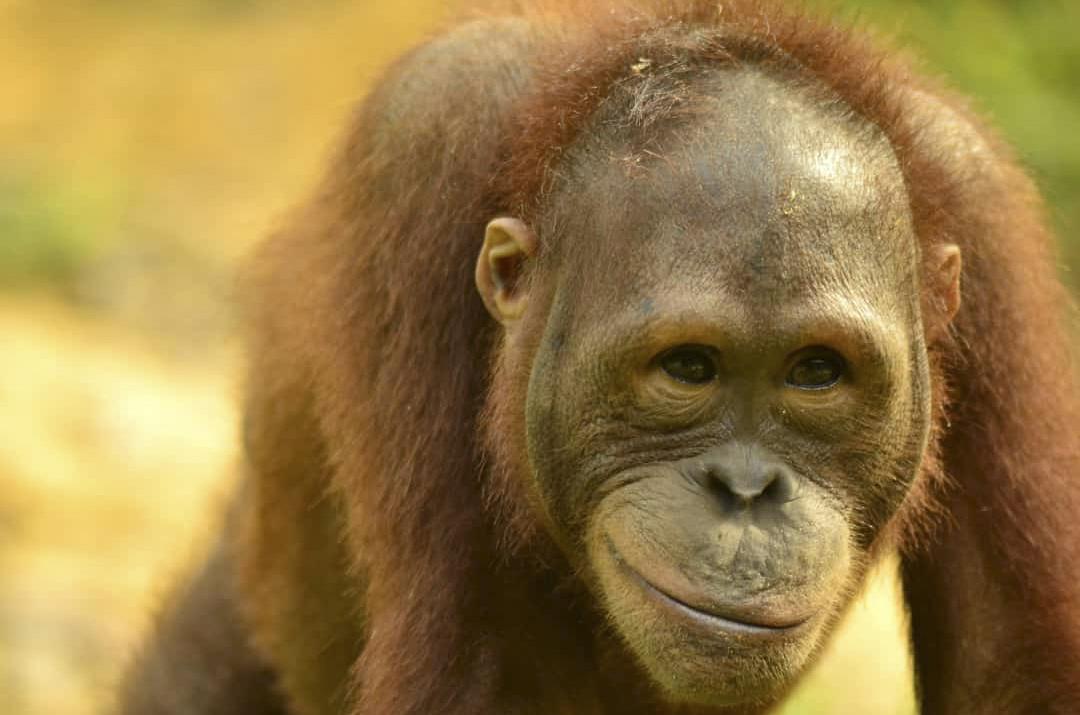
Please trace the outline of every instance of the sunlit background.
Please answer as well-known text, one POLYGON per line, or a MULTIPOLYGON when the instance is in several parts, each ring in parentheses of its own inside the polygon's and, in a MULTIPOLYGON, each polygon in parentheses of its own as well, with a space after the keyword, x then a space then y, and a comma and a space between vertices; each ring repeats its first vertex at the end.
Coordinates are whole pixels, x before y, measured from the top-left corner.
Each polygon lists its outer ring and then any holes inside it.
MULTIPOLYGON (((314 182, 348 110, 381 66, 440 22, 446 6, 431 0, 0 0, 0 713, 7 715, 80 715, 102 711, 125 658, 171 580, 197 560, 212 532, 237 459, 237 393, 242 359, 235 335, 232 275, 236 262, 314 182)), ((1071 0, 849 1, 840 4, 847 15, 873 24, 923 55, 928 66, 971 94, 1016 145, 1044 189, 1062 240, 1062 272, 1080 264, 1080 15, 1080 4, 1071 0)), ((856 607, 842 636, 784 713, 912 714, 910 674, 893 583, 886 572, 856 607)))

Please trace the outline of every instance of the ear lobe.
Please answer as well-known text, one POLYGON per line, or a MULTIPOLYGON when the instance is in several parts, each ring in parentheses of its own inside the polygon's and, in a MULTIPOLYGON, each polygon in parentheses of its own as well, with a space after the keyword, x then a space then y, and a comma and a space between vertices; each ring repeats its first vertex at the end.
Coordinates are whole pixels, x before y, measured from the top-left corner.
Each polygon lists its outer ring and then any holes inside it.
POLYGON ((537 245, 535 234, 525 223, 515 218, 504 217, 492 220, 486 227, 484 242, 476 265, 475 278, 477 288, 488 310, 494 318, 504 325, 520 318, 525 309, 527 296, 520 279, 525 261, 535 254, 537 245))
POLYGON ((931 291, 932 304, 935 310, 930 318, 932 322, 927 332, 932 342, 944 334, 959 308, 961 300, 960 282, 962 263, 960 248, 954 244, 941 244, 931 248, 926 264, 929 268, 927 290, 931 291))

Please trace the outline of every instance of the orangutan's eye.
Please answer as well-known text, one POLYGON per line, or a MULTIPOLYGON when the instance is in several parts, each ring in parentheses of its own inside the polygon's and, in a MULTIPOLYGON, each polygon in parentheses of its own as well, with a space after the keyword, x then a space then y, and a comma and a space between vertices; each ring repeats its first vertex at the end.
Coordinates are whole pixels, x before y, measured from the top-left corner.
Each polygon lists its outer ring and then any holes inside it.
POLYGON ((842 357, 830 350, 820 349, 794 364, 786 378, 786 385, 804 390, 822 390, 834 386, 844 375, 846 368, 846 364, 842 357))
POLYGON ((717 372, 713 351, 705 346, 695 345, 684 345, 669 350, 660 357, 659 364, 666 374, 680 382, 693 385, 705 384, 715 379, 717 372))

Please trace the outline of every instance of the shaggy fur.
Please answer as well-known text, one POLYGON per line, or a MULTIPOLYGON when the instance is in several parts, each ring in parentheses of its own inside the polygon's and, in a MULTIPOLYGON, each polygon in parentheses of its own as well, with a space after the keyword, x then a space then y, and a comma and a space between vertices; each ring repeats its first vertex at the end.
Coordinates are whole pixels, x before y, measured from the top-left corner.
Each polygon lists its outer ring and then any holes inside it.
MULTIPOLYGON (((496 215, 536 216, 558 179, 559 159, 602 100, 628 80, 642 60, 675 73, 692 64, 765 64, 829 93, 885 133, 901 163, 922 248, 952 241, 964 252, 963 305, 949 335, 931 345, 937 421, 923 473, 890 530, 898 537, 923 712, 1080 712, 1080 429, 1080 403, 1065 321, 1067 297, 1061 288, 1039 197, 1004 145, 955 99, 858 34, 763 2, 655 2, 535 5, 467 23, 413 51, 391 68, 361 107, 322 188, 283 231, 266 242, 250 269, 253 351, 247 431, 253 489, 237 531, 243 605, 257 649, 278 672, 281 690, 295 713, 461 713, 536 712, 666 712, 537 526, 519 475, 525 472, 521 405, 505 398, 527 365, 490 370, 498 333, 473 289, 472 273, 485 223, 496 215)), ((657 94, 629 122, 649 123, 678 110, 676 96, 657 94)), ((922 313, 929 332, 942 318, 927 290, 922 313)), ((540 259, 557 249, 541 239, 540 259)))

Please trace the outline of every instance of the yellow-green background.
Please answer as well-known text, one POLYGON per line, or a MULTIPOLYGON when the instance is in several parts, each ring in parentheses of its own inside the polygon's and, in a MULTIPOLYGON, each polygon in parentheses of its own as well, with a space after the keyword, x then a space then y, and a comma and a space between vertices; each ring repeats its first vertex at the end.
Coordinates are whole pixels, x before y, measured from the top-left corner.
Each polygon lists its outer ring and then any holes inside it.
MULTIPOLYGON (((230 277, 236 261, 312 183, 349 108, 381 65, 439 21, 446 6, 426 0, 0 0, 0 713, 78 715, 100 711, 127 652, 171 577, 197 559, 211 531, 236 455, 238 365, 230 277)), ((847 1, 841 7, 918 50, 931 68, 971 94, 1015 143, 1047 193, 1063 245, 1063 272, 1080 262, 1080 42, 1080 4, 1071 0, 847 1)), ((853 622, 784 713, 911 713, 910 675, 892 583, 884 576, 853 611, 853 622)))

